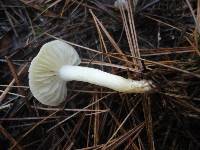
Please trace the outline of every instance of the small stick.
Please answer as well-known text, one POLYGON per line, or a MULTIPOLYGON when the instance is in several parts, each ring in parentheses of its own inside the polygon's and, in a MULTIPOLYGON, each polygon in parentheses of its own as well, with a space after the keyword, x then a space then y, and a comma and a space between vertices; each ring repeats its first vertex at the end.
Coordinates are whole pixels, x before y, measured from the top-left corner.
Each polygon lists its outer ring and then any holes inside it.
MULTIPOLYGON (((14 78, 17 85, 18 86, 22 85, 16 72, 16 68, 13 64, 9 57, 5 56, 6 61, 12 74, 13 78, 14 78)), ((26 94, 25 93, 21 88, 18 88, 19 93, 22 95, 26 94)))
MULTIPOLYGON (((0 104, 2 102, 7 94, 11 88, 11 87, 15 82, 15 78, 13 78, 13 79, 6 88, 0 96, 0 104)), ((23 73, 28 64, 27 62, 26 64, 22 66, 17 75, 19 76, 20 75, 23 73)))
POLYGON ((1 125, 0 126, 0 132, 12 143, 16 145, 17 149, 22 150, 23 148, 18 144, 20 143, 17 143, 15 139, 14 139, 10 133, 8 133, 6 129, 1 125))
MULTIPOLYGON (((8 65, 13 77, 14 78, 17 85, 18 86, 22 85, 18 75, 17 74, 16 68, 15 67, 9 57, 5 56, 6 62, 7 60, 8 65)), ((28 101, 26 97, 24 97, 24 101, 29 111, 31 112, 31 111, 28 101)), ((24 89, 18 88, 17 88, 20 94, 21 95, 25 95, 25 93, 24 89)))
MULTIPOLYGON (((7 92, 7 94, 16 96, 20 97, 25 98, 25 96, 15 93, 11 92, 7 92)), ((2 93, 5 91, 1 90, 0 91, 2 93)))

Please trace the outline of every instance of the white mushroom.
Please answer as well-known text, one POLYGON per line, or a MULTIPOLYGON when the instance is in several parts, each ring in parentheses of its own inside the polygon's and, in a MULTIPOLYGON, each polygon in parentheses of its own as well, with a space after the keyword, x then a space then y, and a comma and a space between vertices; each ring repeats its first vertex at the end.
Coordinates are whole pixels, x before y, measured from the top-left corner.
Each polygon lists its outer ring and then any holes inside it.
POLYGON ((126 8, 127 2, 126 0, 116 0, 114 3, 114 7, 118 8, 122 7, 126 8))
POLYGON ((71 81, 81 81, 86 82, 105 87, 112 89, 116 91, 127 93, 142 93, 147 92, 151 90, 151 81, 144 80, 138 81, 123 78, 123 77, 104 72, 100 70, 92 68, 86 67, 78 66, 81 61, 78 54, 74 48, 66 43, 59 40, 54 40, 43 45, 38 54, 32 61, 29 70, 29 85, 34 97, 43 104, 52 106, 56 106, 65 100, 66 94, 67 96, 67 91, 66 82, 71 81))
MULTIPOLYGON (((116 0, 114 3, 114 7, 115 7, 119 9, 123 7, 125 9, 126 9, 126 5, 128 5, 128 0, 116 0)), ((133 4, 134 8, 136 7, 138 0, 133 0, 133 4)))

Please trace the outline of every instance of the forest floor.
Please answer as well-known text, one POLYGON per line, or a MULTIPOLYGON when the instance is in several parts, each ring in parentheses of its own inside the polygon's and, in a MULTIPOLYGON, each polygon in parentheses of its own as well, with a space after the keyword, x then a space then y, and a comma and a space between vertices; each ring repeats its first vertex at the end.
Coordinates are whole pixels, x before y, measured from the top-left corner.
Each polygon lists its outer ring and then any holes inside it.
POLYGON ((200 0, 140 0, 135 7, 132 0, 125 8, 114 8, 114 0, 0 0, 0 7, 0 150, 13 150, 17 149, 36 150, 67 150, 71 149, 88 150, 112 150, 116 149, 123 150, 200 150, 200 21, 200 0), (28 70, 31 61, 38 53, 42 45, 54 39, 61 39, 70 43, 76 49, 82 60, 81 66, 87 66, 99 69, 128 78, 138 80, 145 79, 152 80, 156 87, 152 92, 143 94, 128 94, 115 92, 109 89, 82 82, 68 82, 68 94, 64 103, 56 107, 45 106, 38 102, 29 89, 28 78, 28 70))

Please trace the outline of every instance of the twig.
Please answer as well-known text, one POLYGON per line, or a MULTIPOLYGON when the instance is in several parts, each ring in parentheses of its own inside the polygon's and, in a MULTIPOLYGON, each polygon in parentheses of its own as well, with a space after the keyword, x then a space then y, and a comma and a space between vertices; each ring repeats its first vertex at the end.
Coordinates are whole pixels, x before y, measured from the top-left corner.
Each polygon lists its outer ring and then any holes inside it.
MULTIPOLYGON (((6 88, 0 96, 0 103, 3 101, 6 95, 9 91, 11 89, 10 85, 11 87, 15 82, 15 78, 13 78, 13 79, 6 88)), ((17 75, 20 76, 24 71, 28 65, 28 63, 24 64, 26 65, 21 66, 21 70, 20 68, 19 71, 17 75)))
POLYGON ((22 150, 24 149, 16 142, 16 141, 8 131, 1 125, 0 126, 0 131, 11 143, 16 145, 17 149, 22 150))
POLYGON ((145 127, 146 125, 148 144, 149 150, 155 150, 154 142, 153 133, 152 119, 151 112, 151 102, 149 97, 145 94, 144 97, 145 97, 143 101, 143 109, 145 121, 145 127))
MULTIPOLYGON (((16 72, 16 68, 15 67, 11 61, 6 55, 5 58, 7 62, 8 65, 13 77, 14 78, 17 85, 17 86, 21 86, 22 85, 20 80, 19 80, 18 76, 16 72)), ((18 90, 21 95, 25 95, 23 90, 20 88, 18 88, 18 90)))

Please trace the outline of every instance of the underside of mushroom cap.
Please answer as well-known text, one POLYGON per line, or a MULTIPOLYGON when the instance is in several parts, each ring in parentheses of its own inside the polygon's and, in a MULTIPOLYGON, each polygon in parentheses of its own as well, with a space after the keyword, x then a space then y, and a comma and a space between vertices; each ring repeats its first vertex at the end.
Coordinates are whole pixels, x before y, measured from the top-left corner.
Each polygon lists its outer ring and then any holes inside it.
POLYGON ((66 43, 59 40, 54 40, 43 45, 38 54, 32 61, 29 70, 29 83, 30 89, 33 94, 34 97, 43 104, 52 106, 56 106, 63 102, 67 94, 66 82, 59 78, 58 72, 61 67, 65 65, 79 65, 81 61, 78 54, 74 48, 66 43))

